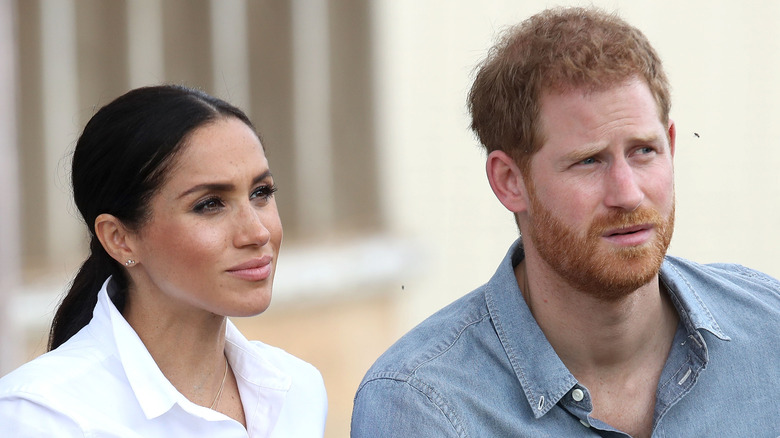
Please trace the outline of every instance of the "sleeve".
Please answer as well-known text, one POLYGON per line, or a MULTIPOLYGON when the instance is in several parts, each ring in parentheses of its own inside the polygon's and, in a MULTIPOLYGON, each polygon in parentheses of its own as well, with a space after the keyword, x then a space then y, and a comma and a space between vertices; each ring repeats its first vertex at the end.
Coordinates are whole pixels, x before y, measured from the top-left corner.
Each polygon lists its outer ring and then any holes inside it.
POLYGON ((306 414, 306 421, 300 421, 301 417, 297 416, 300 435, 295 436, 315 436, 322 437, 324 434, 328 408, 327 394, 325 384, 320 372, 313 366, 306 363, 306 373, 296 380, 300 381, 296 384, 298 396, 296 402, 297 411, 306 414))
POLYGON ((20 397, 0 398, 0 430, 3 437, 23 438, 58 437, 85 437, 86 435, 82 428, 72 419, 57 411, 52 409, 44 404, 20 397))
POLYGON ((428 386, 407 381, 390 379, 367 380, 361 387, 355 397, 351 425, 351 438, 383 438, 396 437, 400 438, 417 437, 424 438, 459 437, 466 436, 455 420, 453 412, 436 392, 428 386))

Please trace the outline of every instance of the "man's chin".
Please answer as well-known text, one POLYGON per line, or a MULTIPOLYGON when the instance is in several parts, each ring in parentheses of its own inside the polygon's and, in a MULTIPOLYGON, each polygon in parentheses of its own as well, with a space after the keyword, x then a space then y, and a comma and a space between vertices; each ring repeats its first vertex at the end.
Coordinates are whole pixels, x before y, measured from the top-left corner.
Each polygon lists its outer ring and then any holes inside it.
POLYGON ((568 279, 572 286, 591 296, 607 301, 615 301, 623 299, 654 280, 659 273, 665 252, 652 248, 629 248, 621 250, 618 254, 614 254, 610 257, 604 257, 597 261, 593 261, 590 266, 589 272, 583 272, 576 278, 572 277, 568 279))

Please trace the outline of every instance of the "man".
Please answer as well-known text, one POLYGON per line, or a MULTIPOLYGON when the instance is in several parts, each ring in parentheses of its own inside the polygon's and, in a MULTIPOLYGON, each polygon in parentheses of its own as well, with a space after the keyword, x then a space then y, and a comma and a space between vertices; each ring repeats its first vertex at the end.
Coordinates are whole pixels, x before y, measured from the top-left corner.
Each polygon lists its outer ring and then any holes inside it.
POLYGON ((780 282, 736 265, 702 265, 666 255, 674 224, 673 156, 675 151, 675 124, 669 119, 670 99, 667 80, 659 58, 642 33, 615 16, 591 9, 546 10, 509 31, 481 65, 469 96, 472 127, 487 150, 486 174, 497 198, 515 215, 521 234, 489 282, 430 317, 390 348, 367 373, 356 394, 352 425, 352 437, 676 436, 780 436, 780 364, 780 282))

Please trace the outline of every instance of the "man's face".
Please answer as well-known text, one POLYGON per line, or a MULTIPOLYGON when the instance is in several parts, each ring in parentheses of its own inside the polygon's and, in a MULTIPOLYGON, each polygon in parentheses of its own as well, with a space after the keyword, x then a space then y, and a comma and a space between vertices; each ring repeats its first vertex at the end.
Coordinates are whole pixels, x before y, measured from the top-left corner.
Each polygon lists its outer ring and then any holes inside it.
POLYGON ((673 175, 674 125, 664 126, 659 119, 657 107, 647 84, 636 79, 602 91, 590 92, 581 90, 543 94, 540 116, 545 143, 532 159, 524 179, 529 201, 527 214, 520 217, 526 251, 529 256, 535 253, 556 274, 576 289, 602 299, 613 300, 623 297, 652 280, 657 274, 672 236, 674 217, 674 192, 673 175))

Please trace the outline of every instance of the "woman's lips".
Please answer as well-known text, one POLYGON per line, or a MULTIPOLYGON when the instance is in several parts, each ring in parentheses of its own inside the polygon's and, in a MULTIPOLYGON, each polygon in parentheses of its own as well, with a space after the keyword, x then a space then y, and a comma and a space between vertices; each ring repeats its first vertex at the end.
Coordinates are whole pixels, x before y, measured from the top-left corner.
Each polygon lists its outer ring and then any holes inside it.
POLYGON ((260 258, 254 258, 248 261, 227 269, 228 273, 239 278, 250 281, 261 281, 266 279, 271 275, 272 261, 273 260, 271 256, 264 256, 260 258))

